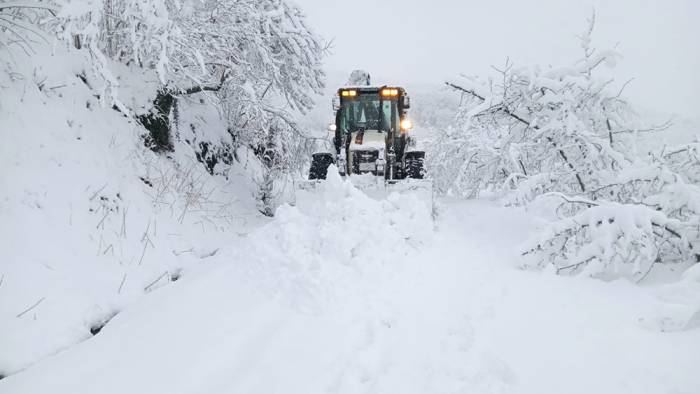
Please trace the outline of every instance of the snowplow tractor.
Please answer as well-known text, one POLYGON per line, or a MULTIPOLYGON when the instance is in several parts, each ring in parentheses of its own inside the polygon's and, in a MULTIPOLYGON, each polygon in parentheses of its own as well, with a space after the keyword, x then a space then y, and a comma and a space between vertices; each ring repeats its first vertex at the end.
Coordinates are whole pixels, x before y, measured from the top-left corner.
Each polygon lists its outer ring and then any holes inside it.
MULTIPOLYGON (((411 134, 412 124, 408 117, 410 100, 404 88, 391 86, 373 86, 355 85, 340 88, 334 100, 335 122, 328 126, 333 135, 334 152, 317 153, 313 155, 309 176, 310 180, 325 179, 328 167, 333 163, 337 166, 341 175, 348 176, 369 174, 390 181, 406 179, 422 179, 424 175, 424 166, 425 152, 414 149, 415 143, 411 134)), ((369 83, 369 75, 353 72, 350 80, 369 83)))

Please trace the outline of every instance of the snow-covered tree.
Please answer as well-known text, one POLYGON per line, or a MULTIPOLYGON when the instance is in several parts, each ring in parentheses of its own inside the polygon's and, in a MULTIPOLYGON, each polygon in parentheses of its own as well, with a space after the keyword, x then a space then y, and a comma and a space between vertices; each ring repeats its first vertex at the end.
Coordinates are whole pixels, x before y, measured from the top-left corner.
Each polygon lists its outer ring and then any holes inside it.
POLYGON ((558 206, 557 213, 564 218, 530 243, 525 252, 527 266, 541 267, 553 265, 558 273, 584 272, 606 278, 619 275, 641 279, 655 263, 686 263, 700 260, 699 210, 700 190, 697 184, 697 146, 691 145, 649 156, 639 155, 634 145, 637 132, 646 129, 622 95, 625 84, 614 88, 614 80, 599 74, 602 66, 613 66, 619 55, 614 50, 596 50, 591 45, 594 15, 580 38, 583 57, 571 65, 559 68, 543 67, 517 68, 508 60, 503 68, 496 68, 498 77, 484 82, 471 78, 446 85, 463 95, 465 104, 457 117, 457 125, 439 134, 434 142, 430 166, 439 191, 473 197, 483 190, 504 191, 513 204, 527 204, 535 200, 549 199, 558 206))
MULTIPOLYGON (((98 80, 90 84, 103 104, 137 118, 148 131, 145 143, 155 151, 171 151, 174 147, 174 125, 188 105, 177 106, 180 100, 205 102, 214 107, 225 121, 226 133, 210 133, 200 130, 197 143, 191 143, 196 154, 212 173, 216 163, 228 160, 240 146, 254 151, 266 172, 262 178, 276 177, 298 167, 306 155, 299 152, 310 145, 305 131, 295 120, 298 114, 309 110, 313 104, 313 96, 322 92, 324 74, 320 66, 325 47, 308 26, 300 9, 283 0, 57 0, 14 1, 0 0, 0 46, 15 40, 25 50, 30 50, 32 36, 52 35, 76 51, 87 53, 92 67, 90 74, 98 80), (128 108, 119 98, 119 80, 114 72, 114 62, 153 73, 159 84, 150 109, 128 108)), ((270 196, 270 187, 261 194, 270 196)), ((183 138, 190 143, 195 138, 183 138)), ((270 185, 269 180, 260 184, 270 185)))
POLYGON ((0 0, 0 48, 11 46, 16 46, 28 54, 34 50, 32 48, 35 43, 42 42, 47 43, 49 38, 40 26, 43 19, 47 16, 54 16, 58 12, 59 8, 54 2, 46 1, 22 1, 0 0))
MULTIPOLYGON (((509 61, 501 68, 495 68, 498 72, 498 79, 492 79, 484 83, 468 78, 458 84, 448 82, 448 86, 466 96, 467 104, 458 119, 464 126, 459 135, 466 150, 460 153, 468 158, 464 171, 474 173, 468 177, 473 183, 445 185, 457 193, 473 193, 483 188, 514 187, 526 182, 534 192, 552 190, 573 193, 582 193, 596 187, 602 172, 615 171, 632 158, 625 154, 629 141, 623 130, 632 131, 638 126, 634 123, 630 109, 625 101, 607 89, 614 81, 594 77, 594 72, 603 65, 613 66, 619 54, 611 50, 596 51, 590 47, 590 36, 593 26, 592 18, 588 30, 581 38, 585 56, 570 66, 546 69, 539 67, 517 68, 509 61)), ((448 135, 445 144, 453 145, 448 135)))
POLYGON ((313 95, 321 92, 323 75, 320 67, 323 48, 319 40, 308 28, 299 9, 279 0, 248 0, 244 1, 210 0, 180 8, 174 20, 178 32, 173 53, 164 67, 167 76, 150 113, 140 118, 151 129, 155 148, 170 149, 172 137, 170 115, 177 100, 195 94, 208 93, 208 100, 216 103, 227 123, 228 139, 210 141, 207 153, 195 147, 196 152, 216 162, 217 151, 233 151, 242 146, 254 150, 262 165, 262 172, 258 181, 261 186, 260 193, 265 212, 269 214, 273 205, 274 182, 298 167, 307 155, 298 151, 309 145, 306 133, 295 121, 295 113, 303 113, 313 106, 313 95))

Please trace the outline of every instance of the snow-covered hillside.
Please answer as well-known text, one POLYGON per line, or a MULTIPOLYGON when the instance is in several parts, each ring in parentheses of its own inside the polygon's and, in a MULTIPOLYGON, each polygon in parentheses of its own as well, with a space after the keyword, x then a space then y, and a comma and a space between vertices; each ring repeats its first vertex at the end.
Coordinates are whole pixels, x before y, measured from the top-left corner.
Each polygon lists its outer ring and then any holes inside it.
MULTIPOLYGON (((233 242, 257 218, 252 185, 242 162, 229 171, 229 180, 210 176, 185 143, 168 157, 155 154, 144 147, 142 138, 145 130, 120 112, 101 106, 83 77, 91 75, 84 58, 59 51, 43 51, 28 62, 26 58, 14 59, 12 73, 0 73, 0 200, 0 375, 12 374, 53 353, 90 337, 104 322, 143 295, 179 278, 207 261, 221 246, 233 242)), ((121 93, 131 108, 139 108, 135 101, 148 103, 154 94, 147 77, 125 73, 121 93)))

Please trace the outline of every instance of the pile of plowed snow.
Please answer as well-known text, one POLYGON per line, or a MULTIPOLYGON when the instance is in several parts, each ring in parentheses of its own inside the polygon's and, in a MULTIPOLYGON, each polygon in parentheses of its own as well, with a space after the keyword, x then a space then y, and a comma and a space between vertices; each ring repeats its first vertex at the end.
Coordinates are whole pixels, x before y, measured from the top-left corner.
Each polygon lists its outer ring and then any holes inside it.
POLYGON ((249 236, 249 241, 233 260, 244 264, 248 272, 274 292, 284 294, 284 298, 304 303, 308 301, 314 303, 340 292, 339 287, 352 283, 362 282, 370 278, 377 280, 400 269, 402 260, 408 265, 409 257, 431 240, 433 229, 430 202, 412 193, 390 193, 382 199, 374 199, 356 188, 351 181, 341 179, 336 168, 330 167, 326 181, 317 184, 314 191, 298 191, 294 205, 284 205, 278 208, 274 221, 257 230, 249 236))

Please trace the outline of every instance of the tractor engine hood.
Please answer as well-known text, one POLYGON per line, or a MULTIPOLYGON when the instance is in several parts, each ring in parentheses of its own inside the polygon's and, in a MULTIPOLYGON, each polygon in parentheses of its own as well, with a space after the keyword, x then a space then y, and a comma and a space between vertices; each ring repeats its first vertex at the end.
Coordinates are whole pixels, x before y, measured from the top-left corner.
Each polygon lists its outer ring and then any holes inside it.
POLYGON ((353 132, 351 135, 350 151, 362 151, 375 150, 380 151, 385 149, 387 132, 380 132, 376 130, 366 130, 363 132, 353 132))

